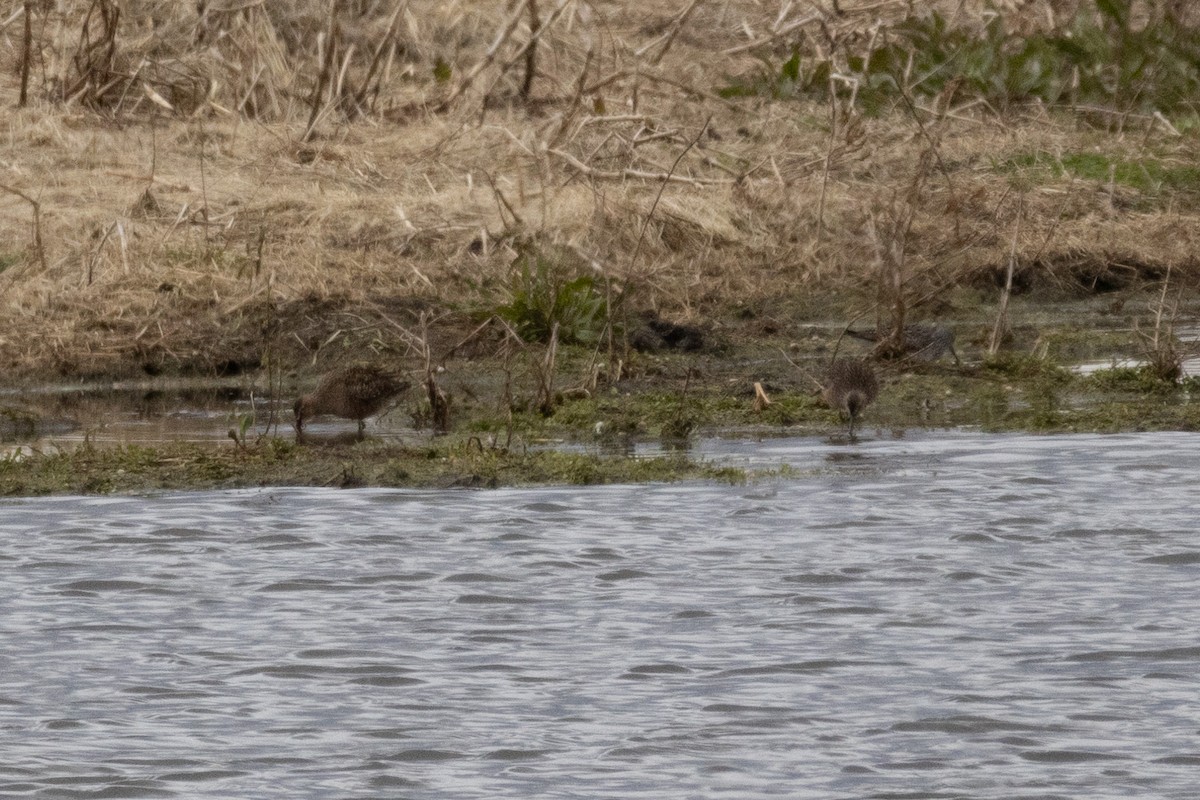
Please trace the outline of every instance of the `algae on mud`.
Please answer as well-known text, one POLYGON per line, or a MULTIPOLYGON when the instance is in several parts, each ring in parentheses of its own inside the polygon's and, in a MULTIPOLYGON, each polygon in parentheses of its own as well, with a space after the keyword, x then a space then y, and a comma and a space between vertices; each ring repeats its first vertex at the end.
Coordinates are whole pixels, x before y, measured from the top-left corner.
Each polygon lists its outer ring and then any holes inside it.
POLYGON ((88 446, 53 454, 34 454, 0 460, 0 495, 84 494, 179 489, 237 488, 276 485, 354 487, 453 487, 488 488, 503 485, 546 484, 591 484, 699 479, 742 482, 747 475, 739 469, 694 461, 681 454, 639 459, 631 456, 601 456, 553 450, 504 451, 486 448, 473 439, 413 449, 368 441, 352 445, 300 446, 282 439, 268 439, 257 445, 219 448, 195 444, 101 447, 88 446))
MULTIPOLYGON (((442 378, 459 399, 454 406, 455 432, 404 444, 389 438, 358 441, 348 434, 297 442, 245 424, 228 439, 201 444, 108 445, 91 442, 57 452, 14 453, 0 462, 0 494, 95 493, 271 485, 425 487, 488 487, 529 484, 575 484, 699 479, 727 481, 753 480, 758 474, 690 458, 686 442, 695 435, 774 436, 835 435, 841 428, 837 415, 822 404, 803 369, 815 369, 828 357, 827 336, 793 342, 799 370, 782 356, 777 341, 740 342, 713 353, 643 355, 620 382, 585 394, 561 395, 548 415, 528 403, 505 406, 499 401, 512 393, 512 375, 498 362, 484 358, 447 371, 442 378), (634 442, 662 440, 667 456, 632 457, 634 442), (771 404, 756 407, 752 385, 759 380, 769 388, 771 404)), ((1117 368, 1078 375, 1051 358, 1044 346, 1039 357, 1026 352, 1034 331, 1017 331, 1025 355, 1012 351, 981 359, 971 352, 971 366, 882 362, 883 390, 863 420, 864 431, 970 426, 986 430, 1043 432, 1149 430, 1200 430, 1200 377, 1171 384, 1144 369, 1117 368)), ((566 348, 562 361, 571 375, 584 371, 588 350, 566 348)), ((1073 354, 1088 340, 1105 349, 1115 344, 1116 334, 1081 337, 1067 331, 1073 354)), ((415 421, 428 418, 419 399, 407 410, 415 421)), ((1035 338, 1054 340, 1052 328, 1035 338)))

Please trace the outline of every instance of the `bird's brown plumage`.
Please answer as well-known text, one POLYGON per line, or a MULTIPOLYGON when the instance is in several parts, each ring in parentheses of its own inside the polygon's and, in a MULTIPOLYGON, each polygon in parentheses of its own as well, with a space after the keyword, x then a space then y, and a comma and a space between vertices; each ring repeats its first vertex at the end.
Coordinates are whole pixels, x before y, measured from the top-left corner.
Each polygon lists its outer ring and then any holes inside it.
POLYGON ((391 400, 410 386, 408 381, 388 371, 370 365, 354 365, 335 370, 325 375, 312 393, 301 396, 294 404, 295 426, 298 432, 302 430, 305 421, 311 417, 325 414, 358 420, 360 435, 365 427, 365 418, 376 414, 391 400))
POLYGON ((878 381, 872 367, 864 361, 842 358, 834 361, 830 368, 826 382, 822 387, 822 397, 830 407, 848 416, 849 420, 849 434, 853 436, 855 423, 865 408, 875 400, 878 394, 878 381))
MULTIPOLYGON (((916 361, 931 362, 936 361, 948 351, 957 363, 961 363, 954 346, 955 336, 953 330, 944 325, 933 323, 912 323, 904 326, 901 344, 901 354, 916 361)), ((852 337, 878 343, 886 342, 892 334, 888 329, 878 328, 874 331, 856 330, 847 329, 846 333, 852 337)))

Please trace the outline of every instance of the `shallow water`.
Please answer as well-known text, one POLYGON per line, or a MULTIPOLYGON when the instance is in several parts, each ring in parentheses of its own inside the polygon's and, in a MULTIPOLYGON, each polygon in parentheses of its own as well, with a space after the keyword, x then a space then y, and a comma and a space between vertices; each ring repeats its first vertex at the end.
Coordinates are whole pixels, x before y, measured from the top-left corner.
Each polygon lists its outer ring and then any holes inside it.
MULTIPOLYGON (((175 441, 228 447, 230 432, 239 432, 249 441, 272 436, 294 438, 292 405, 286 400, 271 401, 268 392, 245 379, 179 379, 96 385, 48 385, 35 390, 0 392, 0 446, 0 454, 70 451, 82 444, 159 446, 175 441)), ((400 402, 368 422, 371 438, 412 445, 430 439, 428 431, 414 431, 408 406, 400 402)), ((310 439, 321 440, 356 432, 356 422, 324 416, 305 427, 310 439)))
POLYGON ((1199 754, 1200 570, 1195 471, 1200 435, 1028 436, 957 433, 836 444, 813 439, 703 442, 701 452, 747 466, 791 464, 799 476, 734 487, 704 484, 473 491, 275 490, 9 501, 0 515, 0 797, 468 798, 864 797, 1047 798, 1194 797, 1199 754))
MULTIPOLYGON (((1084 375, 1090 375, 1103 370, 1122 369, 1134 369, 1146 366, 1149 362, 1145 359, 1115 356, 1110 358, 1083 362, 1071 366, 1071 371, 1084 375)), ((1180 378, 1186 378, 1200 376, 1200 358, 1189 358, 1180 361, 1180 378)))

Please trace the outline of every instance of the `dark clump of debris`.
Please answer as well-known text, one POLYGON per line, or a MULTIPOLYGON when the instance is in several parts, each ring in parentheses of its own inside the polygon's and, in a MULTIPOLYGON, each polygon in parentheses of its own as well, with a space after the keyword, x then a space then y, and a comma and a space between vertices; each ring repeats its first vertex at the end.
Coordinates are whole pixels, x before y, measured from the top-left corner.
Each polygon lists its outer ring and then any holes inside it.
POLYGON ((632 325, 629 337, 630 345, 636 350, 643 352, 654 352, 668 350, 687 352, 696 352, 704 349, 706 344, 704 331, 695 326, 691 325, 673 323, 660 317, 654 311, 646 311, 641 314, 637 322, 632 325))

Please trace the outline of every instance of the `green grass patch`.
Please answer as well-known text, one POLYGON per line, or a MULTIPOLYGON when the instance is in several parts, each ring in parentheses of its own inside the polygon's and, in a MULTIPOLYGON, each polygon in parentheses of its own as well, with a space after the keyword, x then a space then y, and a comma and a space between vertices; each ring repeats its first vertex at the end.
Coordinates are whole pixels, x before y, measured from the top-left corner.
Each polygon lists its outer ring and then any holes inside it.
POLYGON ((25 257, 22 253, 14 251, 0 251, 0 274, 6 271, 10 268, 18 265, 24 261, 25 257))
POLYGON ((1105 392, 1121 392, 1143 394, 1169 394, 1178 392, 1180 388, 1179 384, 1162 380, 1149 364, 1135 367, 1119 367, 1097 370, 1081 379, 1082 384, 1105 392))
POLYGON ((1001 172, 1038 172, 1056 179, 1071 177, 1103 184, 1111 182, 1149 194, 1159 194, 1163 189, 1191 193, 1200 193, 1200 165, 1173 165, 1150 157, 1134 161, 1099 153, 1080 152, 1057 155, 1042 151, 1017 156, 997 164, 996 169, 1001 172))

